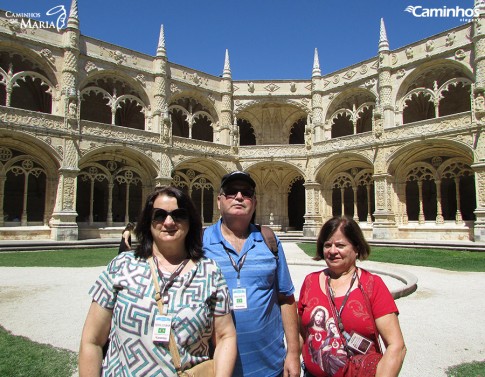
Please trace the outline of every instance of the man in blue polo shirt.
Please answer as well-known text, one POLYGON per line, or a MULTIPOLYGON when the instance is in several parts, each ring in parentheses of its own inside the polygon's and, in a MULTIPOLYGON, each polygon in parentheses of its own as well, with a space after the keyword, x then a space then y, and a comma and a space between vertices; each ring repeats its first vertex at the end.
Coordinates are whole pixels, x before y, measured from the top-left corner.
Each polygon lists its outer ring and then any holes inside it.
POLYGON ((248 173, 236 171, 225 175, 222 179, 217 203, 222 217, 217 223, 207 228, 204 234, 203 246, 206 256, 217 261, 227 282, 233 302, 233 314, 237 332, 238 356, 233 376, 272 377, 280 376, 289 377, 300 377, 300 353, 297 316, 293 285, 280 241, 277 239, 278 255, 274 255, 264 241, 262 234, 255 225, 251 223, 256 208, 255 183, 248 173))

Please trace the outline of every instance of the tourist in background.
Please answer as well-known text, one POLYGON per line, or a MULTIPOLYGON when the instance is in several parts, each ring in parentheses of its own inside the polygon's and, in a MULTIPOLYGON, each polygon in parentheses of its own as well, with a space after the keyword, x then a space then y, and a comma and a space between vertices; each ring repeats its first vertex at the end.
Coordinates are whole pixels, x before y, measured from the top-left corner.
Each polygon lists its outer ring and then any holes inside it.
POLYGON ((131 222, 129 222, 124 229, 122 233, 122 237, 120 243, 118 253, 119 254, 125 251, 128 251, 132 249, 131 238, 132 231, 134 230, 134 224, 131 222))

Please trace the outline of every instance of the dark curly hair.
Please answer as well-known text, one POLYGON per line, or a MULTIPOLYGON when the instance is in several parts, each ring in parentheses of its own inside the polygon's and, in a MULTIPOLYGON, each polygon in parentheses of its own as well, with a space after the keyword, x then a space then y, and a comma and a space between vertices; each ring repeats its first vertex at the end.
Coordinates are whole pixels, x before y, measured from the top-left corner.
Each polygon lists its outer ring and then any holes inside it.
POLYGON ((315 260, 319 260, 324 259, 324 255, 323 250, 325 242, 332 237, 333 234, 340 228, 343 235, 347 238, 354 248, 357 253, 357 257, 359 260, 363 260, 367 259, 370 253, 370 247, 366 240, 360 227, 350 216, 335 216, 330 219, 322 226, 317 239, 317 247, 315 260))
POLYGON ((177 200, 178 207, 186 209, 189 215, 189 230, 185 240, 185 246, 190 258, 198 260, 203 256, 202 243, 202 223, 201 218, 197 210, 190 197, 185 193, 179 189, 172 186, 162 186, 156 188, 152 193, 148 195, 145 205, 139 216, 134 232, 138 241, 138 245, 135 251, 135 256, 141 258, 145 259, 152 255, 153 237, 151 232, 152 216, 154 202, 156 198, 163 195, 173 197, 177 200))

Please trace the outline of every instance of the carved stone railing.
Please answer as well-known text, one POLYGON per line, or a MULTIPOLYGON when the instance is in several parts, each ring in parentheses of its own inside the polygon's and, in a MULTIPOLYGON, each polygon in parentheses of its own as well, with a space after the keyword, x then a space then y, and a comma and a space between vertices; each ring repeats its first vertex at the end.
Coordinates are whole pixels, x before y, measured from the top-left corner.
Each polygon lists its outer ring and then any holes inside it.
POLYGON ((368 132, 355 135, 350 135, 320 142, 315 143, 312 151, 314 154, 331 153, 375 146, 377 144, 383 144, 395 142, 404 142, 419 139, 433 138, 459 133, 465 131, 469 131, 472 124, 471 112, 465 112, 406 124, 396 127, 390 128, 386 128, 380 138, 377 138, 372 132, 368 132))

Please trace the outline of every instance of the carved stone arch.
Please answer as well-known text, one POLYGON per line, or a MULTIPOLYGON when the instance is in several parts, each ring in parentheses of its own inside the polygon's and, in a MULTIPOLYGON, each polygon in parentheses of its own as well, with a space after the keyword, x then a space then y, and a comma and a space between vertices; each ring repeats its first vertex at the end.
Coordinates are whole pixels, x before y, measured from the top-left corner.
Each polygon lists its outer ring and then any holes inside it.
POLYGON ((436 99, 434 91, 431 90, 426 88, 423 88, 419 87, 421 88, 416 88, 407 93, 401 100, 399 104, 399 110, 402 111, 409 105, 407 102, 412 101, 414 97, 415 98, 416 98, 421 95, 422 96, 426 98, 432 103, 434 103, 436 99))
POLYGON ((451 79, 444 83, 437 91, 438 101, 439 117, 472 110, 471 109, 471 101, 472 81, 466 78, 459 77, 451 79))
POLYGON ((357 186, 361 186, 360 185, 364 186, 371 185, 373 181, 373 170, 371 169, 362 169, 355 175, 354 180, 357 186))
MULTIPOLYGON (((190 100, 190 99, 194 100, 200 104, 201 110, 205 111, 210 114, 211 118, 212 118, 214 123, 220 120, 217 111, 214 106, 214 105, 208 98, 206 94, 196 90, 184 90, 171 96, 169 104, 170 106, 178 104, 180 100, 186 99, 190 100)), ((200 111, 197 109, 193 112, 200 111)))
POLYGON ((468 163, 461 158, 450 158, 443 162, 438 168, 437 173, 439 178, 442 179, 443 177, 450 178, 455 178, 465 176, 473 175, 474 171, 473 170, 468 163))
POLYGON ((99 87, 105 90, 113 97, 113 88, 117 88, 116 98, 125 94, 129 94, 139 98, 147 107, 151 107, 150 97, 141 83, 137 80, 121 70, 116 71, 109 69, 96 71, 91 72, 82 79, 79 85, 79 87, 83 89, 89 86, 99 87), (121 87, 126 89, 119 90, 121 87))
POLYGON ((351 175, 346 172, 340 172, 331 178, 332 186, 334 188, 351 188, 356 186, 354 179, 351 175))
POLYGON ((159 168, 159 163, 142 151, 129 147, 122 147, 119 145, 104 145, 91 150, 80 158, 79 163, 81 167, 91 163, 99 163, 99 161, 110 161, 114 162, 113 166, 106 166, 106 168, 111 168, 111 174, 115 171, 123 166, 127 166, 138 173, 142 178, 145 185, 150 186, 153 180, 157 175, 159 168))
POLYGON ((428 163, 423 161, 419 161, 407 166, 406 170, 405 181, 411 181, 438 180, 438 174, 436 170, 432 165, 428 163))
POLYGON ((54 87, 59 86, 59 80, 52 67, 48 64, 44 58, 33 50, 18 43, 14 45, 6 41, 4 42, 0 41, 0 65, 7 73, 9 69, 8 63, 1 60, 8 59, 13 65, 13 73, 17 73, 23 71, 34 71, 45 77, 52 85, 54 87), (9 56, 10 58, 2 57, 3 53, 9 56))
POLYGON ((355 88, 345 90, 334 97, 331 101, 329 105, 324 111, 324 116, 325 122, 331 122, 334 113, 341 109, 347 109, 353 112, 364 104, 367 103, 375 103, 376 98, 376 94, 366 88, 357 87, 355 88))
POLYGON ((131 95, 123 95, 119 97, 118 97, 113 105, 118 106, 121 104, 127 101, 133 101, 139 104, 142 108, 142 112, 146 114, 147 110, 147 106, 142 100, 135 96, 131 95))
POLYGON ((425 142, 420 141, 416 142, 411 142, 404 144, 398 148, 389 150, 385 155, 385 163, 387 167, 387 172, 395 177, 399 182, 405 182, 405 174, 404 170, 411 164, 431 158, 435 156, 440 156, 459 157, 467 161, 474 161, 474 152, 470 145, 468 145, 459 140, 439 139, 437 138, 428 140, 425 142))
POLYGON ((436 59, 430 61, 424 62, 411 71, 408 72, 406 76, 402 81, 400 85, 394 93, 395 93, 394 103, 400 104, 403 97, 412 90, 419 87, 424 87, 432 90, 434 86, 434 81, 438 81, 438 87, 442 85, 449 80, 456 77, 469 78, 467 79, 473 80, 474 74, 465 64, 449 59, 436 59))
POLYGON ((112 180, 113 172, 109 171, 109 170, 106 166, 102 164, 97 161, 88 161, 79 166, 80 171, 79 174, 87 170, 91 167, 95 167, 101 171, 101 174, 105 175, 110 182, 112 180))

